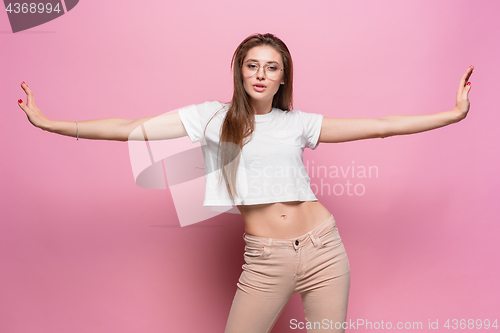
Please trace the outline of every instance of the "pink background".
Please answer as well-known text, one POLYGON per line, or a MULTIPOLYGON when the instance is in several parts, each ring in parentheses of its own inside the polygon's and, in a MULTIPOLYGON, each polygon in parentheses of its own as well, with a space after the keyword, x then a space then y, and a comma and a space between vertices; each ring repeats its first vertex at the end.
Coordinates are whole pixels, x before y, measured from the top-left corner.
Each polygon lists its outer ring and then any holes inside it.
MULTIPOLYGON (((27 98, 19 85, 24 79, 34 92, 38 106, 52 120, 80 120, 115 117, 132 119, 164 113, 183 106, 216 99, 228 102, 232 92, 230 58, 238 43, 254 32, 272 32, 286 41, 295 64, 295 108, 332 117, 378 117, 391 114, 426 114, 453 109, 459 80, 469 65, 475 65, 470 95, 471 109, 466 120, 439 130, 413 135, 338 144, 321 144, 316 151, 306 150, 304 158, 312 165, 337 166, 378 166, 378 177, 323 179, 325 183, 363 183, 365 195, 317 194, 320 201, 334 214, 349 257, 352 277, 348 319, 391 323, 421 321, 426 329, 429 321, 439 320, 440 332, 446 319, 497 319, 500 304, 499 279, 499 133, 498 80, 500 52, 499 1, 251 1, 160 1, 138 2, 85 0, 61 18, 21 33, 12 34, 5 11, 0 14, 0 28, 2 179, 0 209, 0 332, 223 332, 243 262, 242 216, 226 213, 189 227, 180 228, 170 191, 139 188, 134 181, 126 143, 84 140, 47 133, 33 127, 15 101, 27 98)), ((290 319, 305 320, 298 293, 289 302, 272 332, 288 332, 290 319)), ((313 184, 322 180, 312 176, 313 184)))

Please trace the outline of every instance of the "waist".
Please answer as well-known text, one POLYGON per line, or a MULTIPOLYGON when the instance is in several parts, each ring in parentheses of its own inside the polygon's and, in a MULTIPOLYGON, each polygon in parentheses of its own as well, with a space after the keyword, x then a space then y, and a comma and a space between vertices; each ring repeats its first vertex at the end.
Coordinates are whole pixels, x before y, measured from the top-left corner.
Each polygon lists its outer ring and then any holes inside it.
POLYGON ((331 216, 331 213, 318 201, 293 201, 291 202, 278 202, 269 204, 237 206, 243 217, 245 224, 245 233, 253 236, 277 239, 290 239, 306 233, 314 228, 331 216))
POLYGON ((335 219, 331 213, 329 217, 314 228, 306 233, 289 239, 283 239, 269 238, 251 235, 244 232, 243 237, 247 245, 248 246, 257 245, 261 245, 269 247, 292 247, 297 249, 305 245, 310 242, 316 243, 318 238, 324 237, 331 232, 336 225, 335 219))

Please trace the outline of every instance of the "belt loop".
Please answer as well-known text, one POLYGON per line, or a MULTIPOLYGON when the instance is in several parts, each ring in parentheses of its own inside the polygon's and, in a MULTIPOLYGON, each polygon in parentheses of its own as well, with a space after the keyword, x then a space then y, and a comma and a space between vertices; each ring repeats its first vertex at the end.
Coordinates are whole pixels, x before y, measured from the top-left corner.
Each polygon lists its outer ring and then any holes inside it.
POLYGON ((312 233, 313 232, 310 232, 308 233, 315 247, 315 248, 319 248, 323 245, 320 238, 316 238, 312 233))
POLYGON ((268 244, 264 246, 264 256, 267 257, 271 254, 272 239, 270 237, 268 240, 268 244))

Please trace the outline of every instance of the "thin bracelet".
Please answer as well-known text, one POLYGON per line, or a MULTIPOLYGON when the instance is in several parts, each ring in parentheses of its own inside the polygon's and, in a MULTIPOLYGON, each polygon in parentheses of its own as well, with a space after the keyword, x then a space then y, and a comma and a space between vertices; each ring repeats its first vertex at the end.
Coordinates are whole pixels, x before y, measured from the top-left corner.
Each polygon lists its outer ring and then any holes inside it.
POLYGON ((78 122, 76 121, 75 120, 76 124, 76 135, 78 141, 78 122))

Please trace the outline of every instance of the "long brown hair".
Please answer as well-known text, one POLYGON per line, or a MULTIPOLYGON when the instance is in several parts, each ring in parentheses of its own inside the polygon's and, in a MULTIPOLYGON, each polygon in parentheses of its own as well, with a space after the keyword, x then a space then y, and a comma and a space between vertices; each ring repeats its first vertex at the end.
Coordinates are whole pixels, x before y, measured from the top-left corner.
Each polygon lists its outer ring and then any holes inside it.
MULTIPOLYGON (((273 98, 272 107, 280 109, 287 112, 293 109, 292 95, 293 89, 293 68, 291 55, 285 43, 277 37, 269 33, 264 34, 253 34, 242 41, 235 51, 232 58, 231 65, 233 69, 233 75, 234 89, 233 96, 223 123, 219 141, 218 152, 221 151, 220 159, 221 165, 218 158, 217 170, 220 169, 225 180, 228 192, 234 205, 234 198, 239 195, 236 190, 236 180, 237 168, 239 163, 241 150, 247 142, 244 143, 244 139, 251 136, 255 128, 255 119, 250 104, 250 98, 244 89, 242 73, 241 72, 243 62, 249 50, 254 47, 265 45, 271 46, 282 55, 284 70, 284 84, 280 85, 279 89, 273 98)), ((223 180, 219 177, 219 186, 223 180)))

